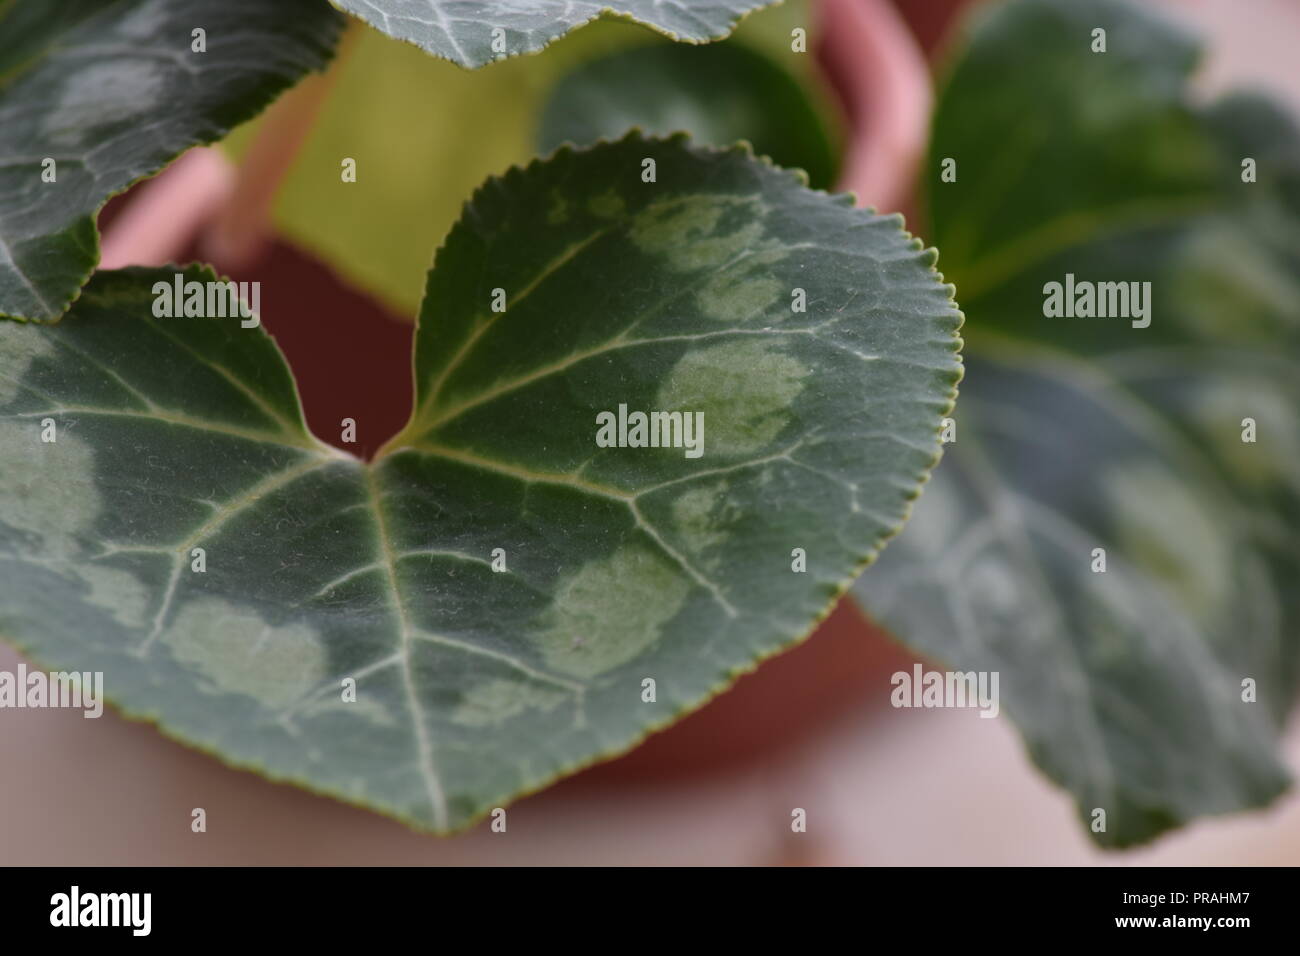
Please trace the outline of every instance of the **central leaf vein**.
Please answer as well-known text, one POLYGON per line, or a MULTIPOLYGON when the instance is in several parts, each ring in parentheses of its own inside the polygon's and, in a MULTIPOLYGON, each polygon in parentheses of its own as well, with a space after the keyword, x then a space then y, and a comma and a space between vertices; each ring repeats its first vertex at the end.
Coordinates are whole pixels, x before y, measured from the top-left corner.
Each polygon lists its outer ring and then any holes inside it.
POLYGON ((434 763, 433 748, 428 729, 426 716, 415 684, 411 661, 411 644, 413 632, 401 594, 394 552, 383 507, 382 499, 373 468, 366 468, 365 473, 367 490, 374 514, 377 540, 391 595, 391 608, 399 627, 399 644, 403 686, 412 723, 419 767, 423 778, 435 825, 439 829, 446 828, 448 816, 445 794, 434 763))

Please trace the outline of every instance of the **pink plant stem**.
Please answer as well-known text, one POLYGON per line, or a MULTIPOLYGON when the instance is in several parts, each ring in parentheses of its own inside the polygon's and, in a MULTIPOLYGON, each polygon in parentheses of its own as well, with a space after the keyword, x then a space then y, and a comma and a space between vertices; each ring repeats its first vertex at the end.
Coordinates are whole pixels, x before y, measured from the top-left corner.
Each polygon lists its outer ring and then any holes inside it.
POLYGON ((817 7, 820 62, 840 95, 850 120, 850 139, 844 160, 839 188, 855 192, 859 203, 882 211, 911 213, 912 190, 928 137, 928 123, 933 101, 930 72, 923 52, 893 5, 887 0, 819 0, 817 7))
POLYGON ((176 260, 188 245, 200 226, 217 212, 232 193, 235 178, 232 166, 215 148, 195 148, 186 153, 152 181, 144 184, 107 229, 102 240, 100 269, 112 269, 135 265, 157 266, 176 260))

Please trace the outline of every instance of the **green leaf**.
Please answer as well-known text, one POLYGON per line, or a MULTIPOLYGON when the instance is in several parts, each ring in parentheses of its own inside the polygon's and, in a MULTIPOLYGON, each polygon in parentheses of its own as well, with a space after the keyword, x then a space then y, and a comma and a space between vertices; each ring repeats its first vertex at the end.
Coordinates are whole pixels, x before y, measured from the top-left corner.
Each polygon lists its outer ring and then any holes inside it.
POLYGON ((95 214, 110 197, 158 170, 189 147, 214 141, 264 108, 275 96, 329 59, 343 19, 322 0, 198 0, 183 5, 154 0, 126 0, 112 4, 89 0, 68 0, 55 13, 44 0, 16 0, 0 6, 0 317, 40 320, 57 319, 74 299, 99 259, 95 214), (193 52, 195 28, 205 30, 206 52, 193 52))
POLYGON ((927 253, 890 218, 868 214, 736 149, 721 152, 634 137, 581 152, 567 150, 483 185, 437 256, 415 340, 416 407, 406 428, 370 466, 321 445, 306 432, 289 371, 270 338, 231 319, 152 318, 154 283, 173 281, 162 269, 100 273, 61 323, 0 329, 0 632, 48 667, 104 672, 106 695, 122 709, 228 761, 440 831, 461 827, 498 804, 635 743, 725 687, 738 673, 803 637, 899 526, 938 452, 938 421, 950 409, 959 370, 956 310, 927 253), (619 409, 703 413, 703 455, 691 458, 682 447, 599 447, 597 415, 619 409), (807 291, 807 312, 791 311, 793 288, 807 291), (342 681, 356 679, 356 703, 342 701, 342 681), (643 159, 656 160, 656 182, 642 182, 643 159), (58 426, 56 443, 40 441, 46 418, 58 426), (204 548, 206 571, 194 572, 192 548, 204 548), (806 572, 794 573, 795 548, 806 550, 806 572), (507 311, 491 310, 501 288, 507 311))
POLYGON ((642 24, 672 39, 692 43, 705 43, 727 36, 744 16, 777 0, 681 0, 665 4, 656 0, 619 0, 613 4, 586 0, 516 0, 506 3, 483 0, 331 0, 339 7, 388 35, 414 45, 432 55, 472 70, 494 61, 540 51, 558 38, 600 17, 612 15, 642 24))
POLYGON ((809 93, 793 76, 765 56, 731 41, 702 47, 658 44, 612 54, 583 64, 557 84, 544 109, 539 136, 540 151, 547 153, 566 141, 579 145, 618 138, 633 126, 660 136, 679 131, 689 132, 694 140, 721 147, 743 140, 781 166, 806 170, 813 188, 830 188, 837 169, 828 132, 809 93))
POLYGON ((907 533, 855 592, 864 605, 916 648, 957 668, 1000 671, 1003 708, 1018 722, 1035 762, 1074 794, 1084 822, 1105 809, 1107 829, 1092 835, 1105 846, 1133 845, 1199 816, 1265 805, 1288 783, 1274 752, 1278 727, 1294 700, 1300 651, 1300 446, 1294 415, 1300 401, 1300 135, 1289 118, 1260 98, 1236 96, 1202 107, 1185 88, 1198 51, 1185 32, 1124 3, 1023 0, 990 10, 976 21, 941 93, 926 174, 933 235, 963 296, 969 357, 956 434, 907 533), (1046 317, 1044 300, 1069 273, 1079 282, 1150 282, 1148 318, 1046 317), (1093 29, 1106 30, 1107 52, 1091 52, 1093 29), (1258 164, 1258 182, 1243 182, 1243 158, 1258 164), (956 183, 940 179, 947 158, 956 159, 956 183), (1257 442, 1242 441, 1247 418, 1257 421, 1257 442), (1257 683, 1257 702, 1242 699, 1245 679, 1257 683), (1105 572, 1094 571, 1096 547, 1105 549, 1105 572))

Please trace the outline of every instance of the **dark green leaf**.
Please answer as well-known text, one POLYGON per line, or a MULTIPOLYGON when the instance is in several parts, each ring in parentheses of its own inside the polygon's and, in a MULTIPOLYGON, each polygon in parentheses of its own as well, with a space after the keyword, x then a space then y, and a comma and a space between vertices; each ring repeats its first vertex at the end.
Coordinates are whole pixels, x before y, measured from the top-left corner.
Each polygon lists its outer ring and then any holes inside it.
POLYGON ((418 826, 445 831, 596 759, 622 751, 727 685, 735 675, 804 636, 900 525, 934 459, 958 374, 958 314, 927 253, 889 218, 860 211, 739 150, 717 152, 635 137, 516 169, 479 189, 436 259, 416 337, 416 406, 409 424, 372 466, 322 446, 305 432, 289 371, 269 338, 230 319, 152 319, 153 283, 173 278, 161 269, 101 273, 61 323, 0 328, 0 631, 48 667, 105 672, 106 695, 123 709, 235 764, 372 807, 418 826), (599 447, 596 417, 618 409, 703 413, 702 457, 678 447, 599 447), (807 290, 807 312, 791 311, 793 288, 807 290), (357 702, 342 701, 342 681, 357 680, 357 702), (56 443, 40 441, 46 418, 58 426, 56 443), (656 160, 656 182, 642 181, 643 159, 656 160), (193 571, 192 548, 204 548, 206 571, 193 571), (806 550, 806 572, 794 572, 794 549, 806 550), (505 291, 506 312, 491 311, 496 288, 505 291))
POLYGON ((941 93, 926 177, 935 238, 963 297, 972 360, 959 407, 957 434, 907 534, 856 592, 865 605, 921 650, 962 669, 1000 670, 1004 708, 1018 723, 1038 764, 1074 794, 1087 824, 1104 808, 1108 829, 1093 836, 1110 847, 1139 842, 1201 815, 1263 805, 1287 783, 1273 750, 1278 726, 1295 696, 1300 620, 1300 442, 1294 416, 1300 404, 1300 138, 1288 117, 1253 96, 1198 107, 1185 89, 1198 49, 1183 32, 1124 2, 1019 0, 981 16, 941 93), (1044 311, 1051 284, 1069 275, 1079 282, 1150 282, 1148 327, 1140 316, 1048 317, 1044 311), (1093 29, 1106 30, 1107 52, 1092 53, 1093 29), (942 162, 956 159, 957 182, 941 181, 942 162), (1242 160, 1258 164, 1258 182, 1243 182, 1242 160), (1257 442, 1242 441, 1246 418, 1257 422, 1257 442), (1245 679, 1257 682, 1258 702, 1242 699, 1245 679), (1106 571, 1094 572, 1095 548, 1105 549, 1106 571))
POLYGON ((0 317, 47 320, 62 316, 99 259, 95 214, 108 198, 159 169, 188 147, 214 141, 261 110, 279 93, 328 60, 343 19, 322 0, 197 0, 183 4, 155 0, 49 3, 44 0, 18 0, 0 6, 0 317), (204 29, 206 52, 194 52, 192 30, 204 29))
POLYGON ((806 170, 813 188, 830 188, 837 169, 828 132, 808 92, 793 76, 768 57, 731 41, 700 47, 660 44, 622 51, 583 64, 558 83, 543 111, 539 138, 540 150, 546 154, 565 141, 580 145, 619 138, 633 126, 660 136, 686 130, 694 140, 721 147, 743 140, 781 166, 806 170))

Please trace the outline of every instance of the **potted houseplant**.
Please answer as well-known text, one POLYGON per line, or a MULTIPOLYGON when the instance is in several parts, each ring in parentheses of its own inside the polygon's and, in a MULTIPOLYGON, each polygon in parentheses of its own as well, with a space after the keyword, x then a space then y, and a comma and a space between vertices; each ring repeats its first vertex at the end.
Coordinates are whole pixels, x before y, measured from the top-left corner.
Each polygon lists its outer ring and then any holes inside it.
MULTIPOLYGON (((278 246, 259 252, 256 240, 267 227, 266 194, 284 172, 285 151, 300 134, 293 118, 310 115, 329 92, 329 80, 295 92, 282 104, 296 108, 281 114, 269 136, 244 147, 245 170, 257 170, 253 176, 233 174, 226 160, 193 154, 123 208, 108 224, 104 256, 116 265, 190 257, 177 247, 190 242, 190 253, 215 260, 237 278, 274 267, 298 278, 295 291, 285 293, 286 308, 270 308, 270 298, 263 302, 267 322, 288 353, 306 395, 309 419, 319 433, 350 443, 334 422, 361 424, 360 449, 372 453, 387 431, 396 431, 411 395, 400 387, 400 341, 410 334, 381 317, 383 310, 333 283, 313 290, 321 298, 314 301, 300 291, 327 280, 278 246), (312 390, 319 386, 323 397, 327 384, 312 385, 312 367, 324 378, 341 374, 355 345, 348 337, 362 333, 373 343, 390 343, 395 361, 373 374, 385 387, 356 390, 341 404, 313 411, 312 390), (334 336, 321 337, 318 321, 309 325, 304 319, 322 311, 323 301, 347 295, 354 306, 341 320, 334 336), (178 226, 171 235, 160 235, 160 222, 178 226), (190 207, 190 215, 175 215, 178 205, 190 207), (178 204, 177 192, 187 200, 178 204), (364 411, 343 414, 356 407, 364 411)), ((848 146, 842 154, 843 183, 854 187, 885 209, 926 210, 954 240, 957 263, 985 265, 976 252, 988 244, 974 226, 974 213, 949 214, 940 203, 942 185, 961 183, 960 173, 944 167, 943 160, 955 159, 936 151, 970 133, 955 122, 945 123, 958 107, 940 102, 928 156, 923 159, 929 116, 928 91, 919 50, 886 4, 834 0, 821 6, 820 14, 833 25, 823 35, 822 61, 849 118, 848 146), (913 202, 913 178, 923 169, 921 192, 926 201, 913 202), (880 54, 855 59, 865 49, 880 54)), ((784 709, 779 720, 757 721, 774 693, 789 695, 789 685, 802 686, 825 696, 827 660, 841 661, 846 649, 851 666, 838 668, 847 697, 874 688, 882 704, 888 692, 887 675, 910 667, 911 659, 898 652, 873 651, 888 644, 865 644, 847 638, 866 629, 856 610, 845 607, 831 621, 831 632, 761 669, 750 684, 768 680, 770 689, 730 694, 620 761, 606 766, 599 774, 659 778, 673 768, 716 765, 720 756, 751 750, 789 728, 797 708, 784 709), (718 727, 741 727, 745 733, 724 737, 718 727)), ((1275 793, 1280 781, 1264 752, 1266 733, 1253 715, 1231 718, 1234 736, 1227 758, 1241 772, 1242 787, 1221 793, 1219 801, 1203 806, 1179 793, 1165 794, 1157 809, 1138 806, 1120 790, 1093 801, 1119 821, 1119 826, 1091 830, 1100 842, 1122 844, 1144 839, 1194 813, 1252 804, 1275 793)), ((976 34, 974 50, 955 69, 971 71, 970 89, 989 81, 978 73, 979 59, 1019 30, 1037 30, 1053 41, 1074 25, 1056 3, 1023 3, 976 34)), ((878 590, 868 577, 859 598, 870 611, 898 615, 903 622, 935 603, 933 597, 920 596, 899 609, 896 593, 914 574, 910 546, 905 538, 897 565, 883 565, 878 590)), ((1069 744, 1068 736, 1045 732, 1032 736, 1035 757, 1085 801, 1096 792, 1096 780, 1062 768, 1059 750, 1069 744)), ((1003 271, 984 281, 977 269, 969 283, 996 306, 998 294, 1022 295, 1015 283, 1017 259, 1010 254, 991 263, 1003 271)), ((1002 567, 998 554, 986 555, 971 583, 977 593, 1010 601, 1007 581, 987 569, 1002 567)), ((1137 643, 1130 678, 1159 689, 1175 678, 1161 673, 1150 647, 1137 643)), ((930 626, 912 624, 923 633, 907 635, 914 646, 940 660, 952 659, 952 649, 945 647, 930 626)), ((353 286, 371 282, 387 305, 401 298, 402 291, 392 292, 382 275, 354 272, 346 277, 353 286)), ((1131 542, 1120 542, 1121 560, 1162 566, 1162 561, 1131 542)), ((1130 11, 1118 4, 1101 4, 1089 14, 1129 24, 1130 11)), ((1201 187, 1196 170, 1175 169, 1173 178, 1181 189, 1193 194, 1201 187)), ((1153 110, 1151 116, 1137 114, 1138 130, 1173 121, 1153 110)), ((1182 741, 1168 760, 1177 764, 1196 751, 1191 741, 1182 741)), ((1175 565, 1171 571, 1166 560, 1163 576, 1176 583, 1196 570, 1175 565)), ((290 212, 291 230, 311 230, 312 219, 290 212)), ((1002 612, 997 608, 972 608, 969 617, 982 629, 981 616, 1002 612)), ((1137 20, 1135 29, 1153 32, 1153 42, 1168 42, 1147 21, 1137 20)), ((1021 225, 1005 243, 1024 242, 1031 231, 1021 225)), ((963 503, 960 496, 941 485, 940 501, 963 503)), ((1079 804, 1086 823, 1096 824, 1095 807, 1079 804)), ((922 512, 923 526, 935 534, 936 521, 922 512)), ((1139 186, 1157 193, 1165 188, 1163 180, 1139 186)), ((1096 137, 1103 144, 1114 131, 1103 125, 1096 137)), ((233 688, 247 690, 248 683, 226 675, 233 688)), ((1148 166, 1163 173, 1164 157, 1155 157, 1148 166)), ((1220 766, 1206 769, 1207 780, 1225 772, 1220 766)), ((367 175, 364 159, 354 166, 358 178, 367 175)), ((198 660, 207 651, 190 647, 191 660, 198 660)), ((1165 599, 1143 593, 1140 599, 1157 604, 1165 599)), ((1183 712, 1178 718, 1191 727, 1194 716, 1183 712)), ((1021 695, 1033 714, 1033 694, 1021 695)), ((963 88, 949 86, 954 103, 963 88)), ((1287 565, 1280 563, 1274 572, 1285 577, 1287 565)), ((343 184, 347 184, 347 157, 343 157, 343 184)), ((1271 707, 1280 714, 1285 704, 1275 702, 1271 707)), ((1108 725, 1114 714, 1103 713, 1103 722, 1108 725)), ((976 176, 993 175, 976 166, 976 176)), ((1274 667, 1261 657, 1258 666, 1274 667)))

